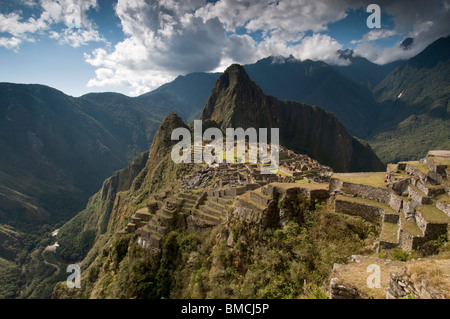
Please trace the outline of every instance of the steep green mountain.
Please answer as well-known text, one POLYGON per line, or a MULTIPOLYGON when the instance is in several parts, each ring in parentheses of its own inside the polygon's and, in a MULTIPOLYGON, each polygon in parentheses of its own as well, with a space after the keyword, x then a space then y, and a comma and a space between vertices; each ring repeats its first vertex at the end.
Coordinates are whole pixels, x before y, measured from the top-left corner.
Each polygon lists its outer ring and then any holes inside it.
POLYGON ((450 37, 438 39, 417 55, 410 59, 390 73, 381 83, 374 88, 374 93, 379 102, 383 104, 383 112, 380 117, 380 125, 369 139, 375 150, 383 161, 391 161, 423 158, 430 149, 450 149, 450 37))
POLYGON ((355 82, 343 75, 335 68, 323 62, 310 60, 300 61, 293 58, 270 57, 261 60, 254 64, 244 66, 247 72, 252 80, 256 82, 266 94, 273 95, 282 100, 292 100, 318 106, 322 109, 333 113, 352 135, 362 138, 367 137, 376 124, 374 120, 377 116, 379 107, 368 88, 355 82))
POLYGON ((337 118, 332 114, 325 111, 318 107, 313 107, 293 101, 281 101, 272 96, 266 96, 260 88, 251 80, 243 67, 239 65, 232 65, 224 73, 217 82, 206 104, 201 116, 201 120, 213 120, 224 132, 227 127, 235 128, 240 127, 245 129, 249 127, 260 128, 280 128, 280 144, 298 153, 304 153, 324 164, 330 166, 337 171, 374 171, 383 170, 383 166, 368 144, 351 136, 337 118))
POLYGON ((347 77, 358 83, 363 85, 370 89, 372 89, 385 78, 388 74, 402 63, 402 61, 396 61, 383 65, 379 65, 369 61, 365 58, 359 56, 355 56, 353 50, 348 49, 344 51, 340 50, 339 53, 341 58, 349 61, 351 63, 349 65, 341 66, 335 66, 335 68, 347 77))
POLYGON ((21 85, 2 83, 0 87, 0 189, 0 222, 20 228, 38 223, 54 224, 66 220, 81 208, 108 175, 125 165, 140 152, 148 147, 153 136, 157 121, 143 107, 129 102, 129 98, 118 94, 96 94, 73 98, 51 88, 39 85, 21 85))

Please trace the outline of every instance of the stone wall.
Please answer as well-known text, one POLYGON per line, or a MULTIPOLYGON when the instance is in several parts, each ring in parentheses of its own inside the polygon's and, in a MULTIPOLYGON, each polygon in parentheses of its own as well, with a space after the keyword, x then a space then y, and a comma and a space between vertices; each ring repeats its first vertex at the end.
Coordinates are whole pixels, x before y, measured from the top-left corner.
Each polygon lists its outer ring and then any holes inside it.
POLYGON ((422 217, 422 213, 419 208, 416 211, 416 223, 422 231, 426 239, 429 240, 437 239, 440 235, 445 234, 447 231, 447 227, 448 227, 447 223, 435 223, 427 222, 423 216, 422 217))
POLYGON ((423 237, 413 235, 401 228, 401 224, 402 220, 400 220, 399 241, 399 248, 406 251, 410 251, 415 249, 420 245, 423 243, 423 237))
POLYGON ((331 177, 330 184, 330 188, 329 186, 330 193, 333 192, 338 191, 343 188, 360 197, 373 200, 384 203, 388 203, 390 199, 390 193, 388 190, 372 186, 360 184, 345 182, 331 177))
POLYGON ((389 281, 388 288, 386 296, 387 299, 407 299, 411 298, 416 299, 445 299, 445 296, 439 294, 432 291, 433 289, 423 284, 425 283, 414 283, 412 279, 403 272, 399 274, 391 273, 391 277, 389 281))
POLYGON ((442 201, 438 200, 436 202, 436 207, 450 217, 450 204, 448 204, 442 201))
POLYGON ((335 192, 339 190, 343 187, 343 182, 340 180, 339 179, 331 178, 330 181, 329 185, 329 189, 330 193, 335 192))
POLYGON ((330 285, 330 299, 368 299, 368 296, 365 295, 361 293, 356 289, 338 283, 337 278, 331 278, 330 285))
POLYGON ((359 196, 360 197, 377 201, 384 203, 388 203, 390 198, 390 192, 385 189, 383 189, 376 187, 366 185, 349 183, 344 182, 342 186, 353 192, 359 196))
POLYGON ((428 204, 432 202, 430 198, 427 196, 415 186, 411 185, 408 186, 409 197, 413 198, 411 199, 421 204, 428 204))
POLYGON ((335 203, 335 212, 347 214, 355 216, 359 216, 371 222, 377 223, 381 223, 381 210, 380 208, 364 204, 336 198, 335 203))
POLYGON ((394 193, 391 193, 390 195, 389 202, 389 206, 394 210, 399 213, 403 206, 403 198, 394 193))

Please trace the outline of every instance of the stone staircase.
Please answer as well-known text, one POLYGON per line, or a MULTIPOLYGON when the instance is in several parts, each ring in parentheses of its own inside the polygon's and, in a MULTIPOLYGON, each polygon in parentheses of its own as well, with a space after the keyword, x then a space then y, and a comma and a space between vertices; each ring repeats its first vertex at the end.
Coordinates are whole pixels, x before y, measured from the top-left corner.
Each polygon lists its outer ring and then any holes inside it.
POLYGON ((229 208, 234 206, 234 199, 230 196, 225 195, 224 190, 209 190, 198 197, 197 201, 191 208, 191 216, 189 217, 188 228, 190 224, 194 228, 203 228, 212 227, 226 220, 229 208))
POLYGON ((137 210, 131 217, 131 222, 122 230, 118 234, 135 233, 138 237, 138 244, 144 248, 146 248, 156 252, 160 252, 160 241, 167 233, 171 231, 174 225, 175 216, 179 211, 180 203, 176 200, 165 198, 163 201, 157 200, 148 203, 147 207, 137 210))

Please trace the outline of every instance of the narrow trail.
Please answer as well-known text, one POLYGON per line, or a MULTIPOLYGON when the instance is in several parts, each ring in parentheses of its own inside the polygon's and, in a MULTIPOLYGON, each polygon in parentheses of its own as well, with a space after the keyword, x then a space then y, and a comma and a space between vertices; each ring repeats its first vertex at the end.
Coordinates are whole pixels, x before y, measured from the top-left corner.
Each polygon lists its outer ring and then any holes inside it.
POLYGON ((41 255, 42 255, 43 260, 45 264, 55 268, 56 269, 56 273, 53 275, 58 275, 60 272, 60 267, 58 265, 48 262, 45 258, 44 253, 47 251, 53 252, 54 254, 54 250, 57 248, 54 245, 52 246, 48 246, 43 250, 41 255))

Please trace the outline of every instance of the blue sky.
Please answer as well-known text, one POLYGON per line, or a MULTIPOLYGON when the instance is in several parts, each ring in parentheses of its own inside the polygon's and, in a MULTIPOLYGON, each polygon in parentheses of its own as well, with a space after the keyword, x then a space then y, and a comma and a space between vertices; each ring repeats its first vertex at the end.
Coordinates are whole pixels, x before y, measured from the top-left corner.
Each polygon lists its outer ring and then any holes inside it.
POLYGON ((251 63, 270 55, 294 56, 298 59, 322 60, 330 64, 348 65, 348 60, 340 59, 337 50, 351 48, 357 54, 379 64, 412 57, 437 38, 450 34, 450 1, 433 0, 427 1, 379 1, 339 0, 334 1, 316 0, 245 1, 231 0, 208 1, 142 0, 113 1, 99 0, 23 0, 19 1, 0 1, 0 82, 37 83, 49 85, 75 97, 90 92, 116 91, 129 95, 138 95, 152 90, 182 74, 198 71, 221 71, 232 63, 251 63), (369 29, 366 23, 368 15, 366 8, 371 3, 377 3, 381 10, 381 28, 369 29), (399 45, 407 37, 414 38, 413 45, 406 50, 399 45))

